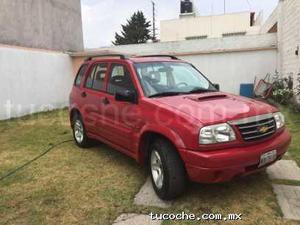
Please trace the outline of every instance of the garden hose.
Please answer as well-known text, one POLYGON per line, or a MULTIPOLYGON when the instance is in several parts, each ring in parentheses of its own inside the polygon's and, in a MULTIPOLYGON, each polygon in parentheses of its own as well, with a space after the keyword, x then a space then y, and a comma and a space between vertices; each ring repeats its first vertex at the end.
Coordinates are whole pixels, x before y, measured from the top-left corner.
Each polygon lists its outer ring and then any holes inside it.
POLYGON ((9 172, 5 175, 0 178, 0 182, 6 178, 14 174, 18 171, 29 165, 40 158, 45 155, 52 150, 57 147, 65 143, 73 141, 74 140, 66 140, 61 142, 60 142, 54 145, 49 146, 44 152, 32 159, 28 161, 20 166, 16 167, 16 168, 9 172))

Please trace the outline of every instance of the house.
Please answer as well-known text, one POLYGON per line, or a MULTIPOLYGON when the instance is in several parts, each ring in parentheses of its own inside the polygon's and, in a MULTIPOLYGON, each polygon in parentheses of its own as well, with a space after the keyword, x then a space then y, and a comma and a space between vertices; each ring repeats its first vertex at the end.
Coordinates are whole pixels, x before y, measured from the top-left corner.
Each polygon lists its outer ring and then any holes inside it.
POLYGON ((189 0, 181 0, 181 12, 179 18, 168 20, 162 20, 160 23, 160 42, 176 41, 191 40, 196 40, 210 38, 219 38, 231 36, 235 36, 250 35, 259 34, 260 30, 260 26, 262 21, 262 12, 255 19, 255 12, 243 12, 223 14, 219 15, 199 16, 197 14, 193 7, 193 3, 189 0))

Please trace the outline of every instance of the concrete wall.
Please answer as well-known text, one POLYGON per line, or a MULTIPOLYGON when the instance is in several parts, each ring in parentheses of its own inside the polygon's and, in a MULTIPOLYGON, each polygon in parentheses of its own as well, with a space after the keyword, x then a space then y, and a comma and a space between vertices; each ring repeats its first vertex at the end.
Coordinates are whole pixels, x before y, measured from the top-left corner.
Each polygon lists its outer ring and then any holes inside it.
POLYGON ((240 84, 245 83, 254 83, 255 77, 260 78, 264 78, 267 73, 274 73, 276 69, 276 50, 271 50, 255 51, 235 52, 212 54, 197 55, 191 56, 185 56, 179 57, 185 60, 192 63, 214 83, 220 84, 221 90, 229 93, 239 94, 240 88, 240 84))
POLYGON ((143 44, 137 45, 133 45, 115 46, 107 48, 103 48, 92 51, 72 54, 74 61, 74 70, 77 70, 84 58, 90 55, 93 55, 117 52, 119 53, 135 55, 156 54, 173 54, 196 65, 212 82, 220 84, 223 91, 239 94, 239 88, 241 83, 253 83, 255 76, 263 77, 268 73, 274 73, 277 68, 277 39, 276 34, 259 35, 223 38, 199 40, 143 44))
POLYGON ((1 76, 0 89, 0 119, 7 119, 13 117, 18 117, 27 114, 62 107, 67 105, 69 92, 74 78, 72 70, 72 60, 68 55, 57 52, 43 51, 5 46, 0 46, 0 72, 1 76))
POLYGON ((279 55, 279 67, 282 75, 294 74, 294 78, 296 79, 296 74, 300 73, 300 0, 283 0, 285 1, 280 1, 279 5, 278 14, 278 33, 279 55), (299 55, 297 56, 295 52, 299 47, 299 55))
POLYGON ((0 44, 5 44, 22 46, 46 49, 78 51, 83 49, 83 39, 81 15, 81 7, 80 0, 0 0, 0 44))
POLYGON ((250 27, 250 12, 244 12, 242 13, 235 13, 222 15, 204 16, 197 17, 191 16, 186 16, 179 19, 167 20, 161 21, 161 31, 160 38, 162 42, 173 41, 177 41, 184 40, 189 37, 204 36, 208 36, 208 38, 220 38, 224 34, 229 33, 242 32, 246 32, 252 34, 258 34, 259 30, 259 26, 250 27))
POLYGON ((0 69, 1 79, 0 88, 1 92, 0 99, 0 119, 5 119, 13 117, 18 117, 27 114, 66 106, 68 102, 68 97, 74 78, 74 76, 83 59, 89 55, 96 55, 100 53, 117 52, 128 54, 173 54, 196 65, 210 80, 221 85, 221 90, 238 94, 240 83, 253 83, 255 76, 264 77, 267 73, 271 73, 276 70, 277 60, 276 34, 262 35, 201 40, 144 44, 138 45, 116 46, 109 48, 103 48, 96 51, 71 53, 73 59, 69 55, 58 52, 7 46, 0 45, 0 69))

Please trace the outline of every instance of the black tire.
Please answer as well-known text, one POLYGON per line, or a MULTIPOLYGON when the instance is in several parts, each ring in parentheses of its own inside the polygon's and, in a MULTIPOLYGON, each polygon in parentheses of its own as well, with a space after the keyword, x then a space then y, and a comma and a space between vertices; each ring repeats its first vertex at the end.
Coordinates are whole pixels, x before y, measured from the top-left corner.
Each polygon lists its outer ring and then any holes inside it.
POLYGON ((72 123, 73 137, 76 144, 78 146, 81 148, 86 148, 91 147, 92 143, 92 140, 88 138, 87 133, 86 135, 86 130, 82 119, 80 115, 79 114, 75 114, 72 119, 72 123), (82 128, 82 139, 77 138, 75 133, 76 131, 76 123, 81 124, 82 128))
POLYGON ((184 164, 178 153, 176 148, 168 141, 162 138, 160 138, 155 140, 153 144, 150 146, 149 157, 149 166, 151 177, 153 187, 156 193, 161 199, 166 200, 170 200, 175 198, 181 195, 185 191, 187 180, 186 172, 185 169, 184 164), (152 166, 156 163, 152 163, 152 154, 156 155, 155 154, 156 151, 160 158, 162 163, 163 177, 162 182, 162 186, 158 187, 154 180, 155 179, 153 173, 157 173, 151 169, 156 166, 152 166))

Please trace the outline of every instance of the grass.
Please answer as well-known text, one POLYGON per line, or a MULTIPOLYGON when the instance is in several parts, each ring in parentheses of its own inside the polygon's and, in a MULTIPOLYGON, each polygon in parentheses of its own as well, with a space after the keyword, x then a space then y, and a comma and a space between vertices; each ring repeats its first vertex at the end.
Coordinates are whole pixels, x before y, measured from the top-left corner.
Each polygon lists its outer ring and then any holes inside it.
MULTIPOLYGON (((122 213, 177 213, 182 211, 199 215, 203 213, 243 213, 243 220, 236 222, 226 222, 230 224, 298 224, 294 222, 282 219, 280 210, 278 206, 270 183, 265 173, 261 173, 224 184, 205 185, 190 183, 185 195, 175 201, 174 205, 169 209, 135 206, 133 202, 134 197, 147 178, 147 171, 131 159, 105 145, 101 144, 87 150, 81 150, 72 142, 68 142, 54 149, 46 155, 12 176, 0 182, 0 225, 13 225, 70 224, 101 224, 106 225, 110 224, 122 213)), ((52 112, 37 114, 19 119, 0 122, 0 177, 12 169, 36 156, 52 144, 72 138, 66 109, 52 112)), ((200 224, 189 221, 164 221, 163 224, 200 224)), ((295 144, 291 152, 298 152, 295 144)), ((215 220, 214 224, 222 224, 215 220)))
POLYGON ((294 159, 297 163, 299 167, 300 165, 300 113, 296 113, 292 112, 289 108, 283 107, 281 107, 281 111, 284 113, 286 121, 286 124, 292 135, 292 142, 290 146, 288 151, 292 159, 294 159))
POLYGON ((277 180, 272 180, 273 183, 285 185, 298 186, 300 186, 300 181, 293 180, 289 180, 275 179, 277 180))

